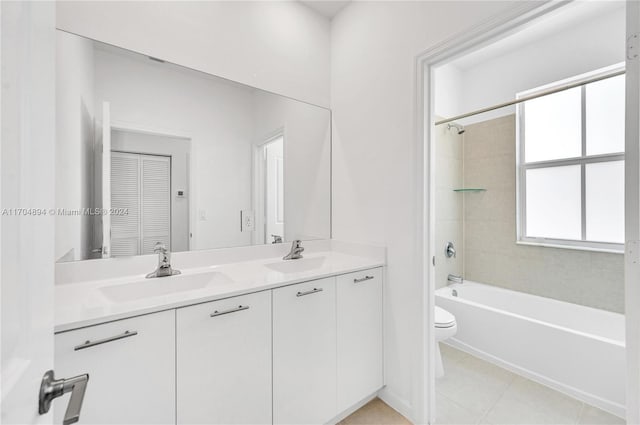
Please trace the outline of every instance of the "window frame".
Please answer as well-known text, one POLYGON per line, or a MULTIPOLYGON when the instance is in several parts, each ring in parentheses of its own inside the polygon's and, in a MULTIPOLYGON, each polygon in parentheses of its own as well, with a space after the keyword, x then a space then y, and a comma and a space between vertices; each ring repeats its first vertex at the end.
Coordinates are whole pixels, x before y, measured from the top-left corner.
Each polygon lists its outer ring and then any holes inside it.
MULTIPOLYGON (((625 161, 625 152, 621 152, 593 155, 587 155, 586 112, 586 83, 580 87, 581 93, 581 156, 575 157, 531 162, 525 163, 525 102, 518 103, 516 110, 516 224, 516 244, 613 253, 624 253, 624 243, 618 243, 590 241, 586 239, 586 165, 590 164, 617 161, 625 161), (580 165, 581 173, 581 240, 538 237, 531 237, 526 235, 526 172, 530 169, 550 168, 571 165, 580 165)), ((517 98, 528 96, 571 83, 577 83, 614 72, 625 69, 623 63, 540 87, 517 94, 517 98)))

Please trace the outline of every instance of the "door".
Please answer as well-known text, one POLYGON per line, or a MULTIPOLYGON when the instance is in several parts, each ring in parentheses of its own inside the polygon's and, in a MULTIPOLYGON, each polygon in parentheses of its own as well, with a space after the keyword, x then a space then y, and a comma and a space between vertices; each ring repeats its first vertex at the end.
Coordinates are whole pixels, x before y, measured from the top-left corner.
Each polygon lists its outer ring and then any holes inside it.
POLYGON ((110 106, 109 102, 103 102, 101 120, 96 122, 96 137, 97 141, 96 146, 96 190, 98 194, 96 201, 97 207, 102 209, 103 213, 96 216, 96 228, 99 229, 97 237, 100 241, 102 259, 111 257, 111 215, 108 213, 111 208, 111 137, 110 106))
POLYGON ((264 187, 265 199, 265 241, 269 241, 274 237, 273 235, 284 237, 284 166, 283 135, 278 137, 264 145, 265 171, 264 187))
POLYGON ((625 302, 627 373, 628 378, 626 398, 627 402, 627 423, 633 424, 640 423, 640 142, 640 3, 635 1, 626 1, 627 37, 626 83, 625 161, 625 302))
POLYGON ((337 415, 336 406, 336 290, 335 278, 327 278, 285 287, 273 290, 273 424, 324 424, 337 415))
POLYGON ((272 387, 271 290, 178 309, 176 318, 177 340, 177 424, 272 424, 272 387))
POLYGON ((55 206, 54 196, 55 128, 55 4, 46 2, 0 2, 1 57, 2 66, 1 81, 2 93, 0 163, 0 207, 3 212, 0 219, 0 309, 1 381, 0 423, 32 424, 52 422, 51 415, 39 415, 37 395, 44 372, 53 368, 54 224, 54 215, 49 213, 55 206), (44 209, 44 214, 34 209, 44 209))
POLYGON ((111 256, 127 256, 153 253, 154 246, 159 242, 165 244, 171 250, 171 201, 170 197, 171 179, 171 158, 167 156, 153 155, 113 151, 111 155, 111 206, 116 212, 126 210, 126 214, 114 214, 111 220, 111 256))

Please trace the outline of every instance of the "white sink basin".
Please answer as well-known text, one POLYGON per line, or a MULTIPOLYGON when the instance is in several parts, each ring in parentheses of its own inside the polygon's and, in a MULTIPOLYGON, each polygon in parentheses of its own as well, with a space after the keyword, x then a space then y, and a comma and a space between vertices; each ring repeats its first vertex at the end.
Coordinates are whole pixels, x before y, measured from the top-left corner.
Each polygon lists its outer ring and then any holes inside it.
POLYGON ((305 258, 294 260, 284 260, 277 262, 265 264, 265 267, 281 273, 299 273, 321 268, 325 261, 325 257, 316 257, 312 258, 305 258))
POLYGON ((146 279, 142 281, 99 288, 105 296, 110 300, 116 302, 125 302, 189 291, 201 289, 211 285, 225 284, 232 283, 232 280, 224 274, 219 272, 204 273, 187 275, 179 275, 168 277, 146 279))

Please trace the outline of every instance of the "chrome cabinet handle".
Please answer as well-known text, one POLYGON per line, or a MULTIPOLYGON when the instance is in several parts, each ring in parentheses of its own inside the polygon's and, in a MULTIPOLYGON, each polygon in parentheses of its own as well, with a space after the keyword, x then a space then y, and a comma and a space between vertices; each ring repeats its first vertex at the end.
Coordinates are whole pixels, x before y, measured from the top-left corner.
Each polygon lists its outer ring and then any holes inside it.
POLYGON ((354 279, 354 283, 358 283, 374 279, 374 276, 366 276, 363 278, 356 278, 354 279))
POLYGON ((139 333, 136 331, 131 331, 127 330, 122 334, 102 339, 93 341, 88 340, 83 344, 74 347, 74 351, 76 351, 92 347, 103 344, 122 339, 134 336, 139 333))
POLYGON ((39 414, 44 414, 48 412, 53 400, 71 391, 71 396, 63 420, 63 425, 69 425, 78 422, 80 417, 80 413, 89 377, 88 373, 67 379, 55 379, 54 372, 51 369, 44 374, 41 384, 39 396, 39 414))
POLYGON ((297 292, 296 296, 299 297, 305 296, 311 294, 321 292, 323 291, 323 288, 313 288, 313 289, 308 291, 302 292, 297 292))
POLYGON ((215 317, 232 313, 245 310, 247 310, 251 307, 247 306, 239 305, 238 307, 234 308, 228 310, 220 311, 217 310, 210 314, 210 317, 215 317))

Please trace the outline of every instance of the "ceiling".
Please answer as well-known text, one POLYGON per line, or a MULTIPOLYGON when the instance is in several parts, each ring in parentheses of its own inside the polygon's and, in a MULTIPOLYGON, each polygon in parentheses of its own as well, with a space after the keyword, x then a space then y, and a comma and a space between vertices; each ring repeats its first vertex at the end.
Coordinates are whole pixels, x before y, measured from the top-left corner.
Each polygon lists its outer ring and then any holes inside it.
POLYGON ((329 19, 331 19, 339 13, 345 6, 351 2, 351 0, 335 1, 337 0, 300 0, 300 2, 311 8, 322 15, 329 19))

